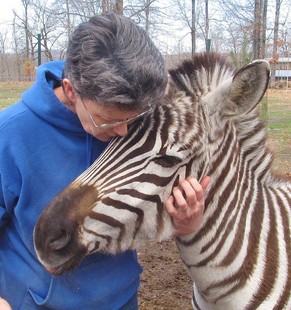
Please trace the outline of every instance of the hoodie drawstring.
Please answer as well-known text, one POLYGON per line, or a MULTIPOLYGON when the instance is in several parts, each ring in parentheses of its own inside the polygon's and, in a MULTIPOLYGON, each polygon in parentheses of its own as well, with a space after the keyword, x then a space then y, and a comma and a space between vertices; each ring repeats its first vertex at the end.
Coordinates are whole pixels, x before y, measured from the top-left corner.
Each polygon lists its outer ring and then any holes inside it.
POLYGON ((86 148, 87 164, 87 168, 91 165, 92 149, 92 136, 90 134, 86 133, 86 148))

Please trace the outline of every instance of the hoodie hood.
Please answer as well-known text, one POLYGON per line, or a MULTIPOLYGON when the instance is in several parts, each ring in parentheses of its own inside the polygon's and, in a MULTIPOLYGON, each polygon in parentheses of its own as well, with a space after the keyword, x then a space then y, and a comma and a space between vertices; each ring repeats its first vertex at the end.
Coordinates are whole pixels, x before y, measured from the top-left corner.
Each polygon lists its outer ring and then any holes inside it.
POLYGON ((79 268, 71 271, 59 277, 51 277, 37 260, 32 237, 35 224, 41 212, 54 198, 61 191, 80 175, 94 159, 100 156, 107 144, 87 134, 84 130, 77 116, 59 101, 53 91, 54 85, 59 85, 62 76, 63 62, 49 62, 37 68, 37 78, 35 84, 22 96, 23 100, 4 109, 0 114, 0 255, 0 295, 10 302, 12 309, 40 310, 38 309, 68 309, 72 310, 87 309, 120 309, 137 291, 141 269, 134 252, 129 251, 113 256, 96 253, 84 259, 79 268))
POLYGON ((36 73, 36 81, 22 96, 22 101, 30 110, 41 118, 55 126, 81 134, 86 134, 77 115, 70 110, 63 104, 60 101, 54 93, 54 86, 58 85, 61 82, 64 65, 64 61, 52 61, 43 64, 38 67, 36 73))

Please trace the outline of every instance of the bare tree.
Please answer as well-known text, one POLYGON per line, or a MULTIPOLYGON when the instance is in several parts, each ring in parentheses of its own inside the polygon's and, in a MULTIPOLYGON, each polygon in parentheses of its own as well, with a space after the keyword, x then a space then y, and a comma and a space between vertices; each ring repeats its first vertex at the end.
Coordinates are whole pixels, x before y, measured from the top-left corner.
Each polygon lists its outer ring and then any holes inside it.
POLYGON ((6 46, 8 31, 8 29, 6 29, 6 31, 2 33, 0 33, 0 72, 3 77, 3 73, 5 73, 6 77, 10 78, 10 74, 9 65, 7 60, 6 51, 6 46))
POLYGON ((69 0, 65 0, 66 13, 67 29, 67 33, 69 38, 71 34, 72 33, 72 29, 71 20, 70 13, 69 0))
POLYGON ((118 14, 122 15, 123 13, 123 0, 116 0, 115 5, 113 11, 118 14))
POLYGON ((272 56, 272 58, 270 62, 271 64, 271 76, 270 85, 273 86, 275 85, 275 65, 277 62, 279 57, 278 52, 278 43, 279 25, 280 11, 283 0, 276 0, 275 14, 274 25, 273 45, 272 56))
POLYGON ((145 0, 145 27, 146 32, 149 32, 150 30, 150 0, 145 0))
POLYGON ((191 34, 191 41, 192 51, 192 55, 194 55, 196 51, 196 1, 194 0, 192 0, 192 17, 191 34))
MULTIPOLYGON (((205 41, 206 51, 208 48, 209 32, 209 26, 210 28, 209 22, 210 24, 209 17, 209 5, 208 0, 205 0, 205 41)), ((210 46, 209 47, 210 49, 210 46)))
POLYGON ((24 29, 25 37, 26 45, 25 43, 26 51, 26 58, 27 60, 30 59, 30 54, 31 56, 30 50, 31 34, 29 28, 28 13, 28 9, 30 4, 30 0, 21 0, 23 7, 23 16, 19 16, 14 10, 14 15, 18 17, 18 18, 22 24, 24 29))
MULTIPOLYGON (((33 0, 34 2, 33 6, 34 12, 34 16, 32 20, 34 25, 34 31, 33 33, 34 41, 37 42, 37 33, 40 32, 41 36, 41 40, 42 54, 44 54, 46 61, 51 61, 55 59, 54 52, 63 47, 59 44, 62 40, 66 41, 65 38, 67 38, 66 31, 64 36, 64 30, 61 30, 61 26, 63 22, 55 17, 59 15, 59 7, 55 5, 48 6, 46 1, 37 0, 33 0)), ((72 31, 67 29, 67 32, 72 31)), ((57 57, 59 56, 57 52, 57 57)))
POLYGON ((232 28, 237 29, 243 30, 241 33, 241 37, 240 41, 246 43, 248 38, 249 43, 252 48, 252 59, 265 58, 266 56, 266 49, 268 22, 269 3, 267 2, 270 0, 258 0, 252 1, 246 0, 242 1, 234 0, 218 0, 223 7, 223 11, 224 19, 230 24, 232 28), (250 33, 248 37, 246 37, 246 33, 250 33), (250 31, 245 31, 248 29, 250 31))
POLYGON ((177 41, 177 52, 180 53, 183 48, 182 43, 185 39, 186 36, 190 37, 189 45, 191 53, 193 54, 196 52, 197 44, 197 40, 201 38, 201 31, 198 35, 197 25, 199 24, 198 20, 201 7, 201 3, 195 1, 197 0, 192 0, 191 3, 181 0, 172 0, 171 12, 168 18, 173 20, 172 24, 176 26, 175 32, 180 36, 176 39, 177 41), (185 37, 180 37, 183 35, 185 37))
POLYGON ((262 42, 261 55, 260 55, 263 60, 265 58, 266 44, 266 39, 267 21, 268 4, 268 0, 264 0, 263 7, 262 26, 263 24, 262 38, 262 42))
POLYGON ((260 58, 273 56, 273 60, 283 51, 283 44, 278 51, 279 38, 284 40, 284 49, 287 50, 289 40, 286 13, 281 7, 283 0, 218 0, 212 1, 206 0, 202 1, 190 0, 126 0, 66 0, 21 0, 22 6, 20 10, 14 12, 13 37, 11 44, 19 62, 23 64, 26 59, 33 62, 37 59, 37 37, 41 32, 41 48, 44 61, 63 58, 66 49, 68 38, 76 25, 92 16, 104 12, 113 11, 131 18, 148 32, 155 42, 164 53, 192 53, 207 48, 207 40, 211 38, 212 48, 219 52, 231 53, 238 66, 249 60, 251 53, 253 58, 260 58), (277 11, 270 17, 270 7, 275 2, 277 11), (285 18, 286 30, 282 29, 285 18), (282 10, 284 18, 280 16, 282 10))
POLYGON ((266 27, 267 15, 268 0, 255 0, 254 14, 253 31, 253 58, 255 59, 264 58, 265 56, 266 27))
POLYGON ((113 1, 109 0, 101 0, 102 14, 112 11, 118 14, 123 15, 123 0, 117 0, 113 1))
POLYGON ((16 65, 17 79, 20 80, 21 80, 21 74, 22 70, 21 66, 22 62, 22 48, 23 44, 22 43, 22 39, 21 32, 19 32, 19 28, 17 26, 16 20, 16 16, 14 13, 14 17, 12 25, 13 25, 12 30, 13 28, 13 48, 16 60, 16 65))

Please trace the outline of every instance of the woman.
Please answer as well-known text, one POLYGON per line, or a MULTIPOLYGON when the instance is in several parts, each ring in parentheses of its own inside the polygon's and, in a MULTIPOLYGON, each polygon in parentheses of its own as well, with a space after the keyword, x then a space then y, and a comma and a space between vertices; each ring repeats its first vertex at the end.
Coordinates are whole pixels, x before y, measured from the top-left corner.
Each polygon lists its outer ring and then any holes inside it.
MULTIPOLYGON (((115 256, 96 254, 87 257, 77 269, 56 278, 47 273, 37 260, 33 245, 32 237, 34 225, 42 211, 56 195, 92 163, 102 152, 112 137, 127 135, 129 122, 137 121, 151 108, 157 104, 164 93, 167 82, 167 74, 162 56, 144 31, 127 18, 113 14, 92 17, 88 22, 80 24, 74 32, 69 42, 66 61, 48 62, 39 67, 37 71, 37 78, 33 86, 23 94, 21 101, 0 113, 0 296, 9 302, 13 309, 93 309, 137 309, 137 292, 141 270, 135 251, 128 251, 115 256)), ((179 235, 193 232, 199 225, 203 212, 204 202, 203 193, 210 179, 206 177, 200 185, 196 180, 190 178, 181 182, 179 188, 175 188, 172 196, 165 202, 168 210, 175 224, 179 235)))

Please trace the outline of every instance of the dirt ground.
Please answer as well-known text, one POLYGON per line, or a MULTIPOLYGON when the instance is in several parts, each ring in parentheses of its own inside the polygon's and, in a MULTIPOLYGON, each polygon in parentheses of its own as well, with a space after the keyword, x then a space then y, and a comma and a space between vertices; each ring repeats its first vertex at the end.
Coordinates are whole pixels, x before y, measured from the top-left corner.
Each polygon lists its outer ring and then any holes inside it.
POLYGON ((192 284, 180 259, 174 240, 159 243, 155 242, 149 242, 148 246, 142 250, 138 252, 139 261, 143 267, 144 271, 141 278, 141 283, 139 291, 139 310, 166 310, 170 309, 183 310, 191 310, 191 290, 192 284))
MULTIPOLYGON (((139 260, 145 271, 142 273, 141 284, 139 291, 139 306, 140 310, 191 310, 191 288, 192 284, 180 259, 174 240, 159 243, 155 242, 149 242, 146 247, 138 252, 139 260)), ((277 174, 284 175, 291 179, 291 161, 289 158, 287 162, 281 163, 277 161, 274 162, 274 170, 277 174)), ((290 100, 290 108, 291 106, 291 90, 288 92, 281 91, 280 94, 283 97, 288 97, 290 100)), ((276 141, 272 142, 274 149, 276 148, 276 141)), ((270 95, 277 92, 276 90, 274 91, 269 91, 270 95)))

